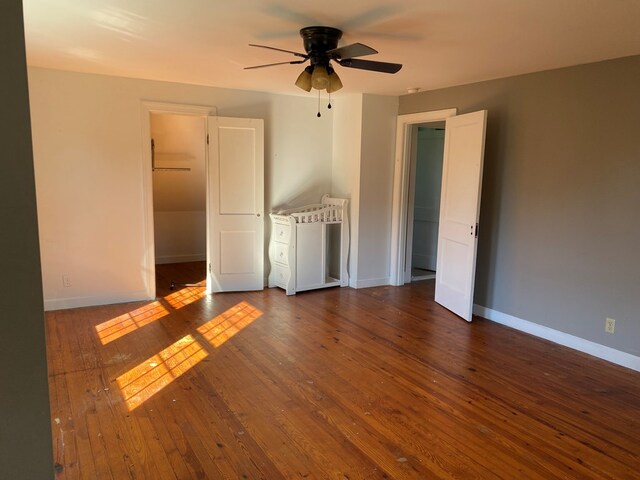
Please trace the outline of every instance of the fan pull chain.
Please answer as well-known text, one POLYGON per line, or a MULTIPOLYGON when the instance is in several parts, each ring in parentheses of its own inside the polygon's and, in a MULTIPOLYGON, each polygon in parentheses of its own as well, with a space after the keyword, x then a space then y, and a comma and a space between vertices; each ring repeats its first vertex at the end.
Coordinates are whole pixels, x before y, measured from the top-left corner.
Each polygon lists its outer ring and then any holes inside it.
POLYGON ((317 117, 319 118, 321 117, 320 108, 320 90, 318 90, 318 110, 317 117))
POLYGON ((332 108, 331 101, 331 92, 329 92, 329 96, 328 107, 326 108, 330 109, 332 108))

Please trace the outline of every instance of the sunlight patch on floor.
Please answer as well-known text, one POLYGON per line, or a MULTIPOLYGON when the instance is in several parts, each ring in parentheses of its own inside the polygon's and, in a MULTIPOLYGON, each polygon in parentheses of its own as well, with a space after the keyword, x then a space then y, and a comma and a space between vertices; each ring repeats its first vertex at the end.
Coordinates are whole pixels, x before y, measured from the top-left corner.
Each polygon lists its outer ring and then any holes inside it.
POLYGON ((202 298, 206 295, 206 288, 204 287, 186 287, 182 289, 164 297, 171 307, 177 310, 202 298))
POLYGON ((142 307, 114 318, 110 320, 97 325, 95 329, 102 344, 105 345, 123 336, 155 321, 169 314, 169 312, 159 301, 154 301, 142 307))
POLYGON ((263 312, 254 307, 244 300, 196 329, 213 346, 218 347, 261 316, 263 312))
POLYGON ((133 410, 178 378, 209 355, 191 335, 187 335, 165 349, 141 363, 116 379, 129 411, 133 410))

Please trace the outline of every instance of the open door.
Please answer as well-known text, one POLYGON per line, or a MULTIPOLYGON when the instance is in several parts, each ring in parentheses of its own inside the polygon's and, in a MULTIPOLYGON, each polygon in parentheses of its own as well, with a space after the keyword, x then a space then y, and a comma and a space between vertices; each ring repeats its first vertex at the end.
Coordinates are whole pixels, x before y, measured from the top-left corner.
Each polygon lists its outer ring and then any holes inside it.
POLYGON ((209 148, 209 256, 208 284, 212 292, 259 290, 264 288, 264 124, 262 119, 208 117, 209 148))
POLYGON ((472 320, 472 312, 478 228, 487 110, 451 117, 446 120, 438 244, 435 291, 435 301, 468 321, 472 320))

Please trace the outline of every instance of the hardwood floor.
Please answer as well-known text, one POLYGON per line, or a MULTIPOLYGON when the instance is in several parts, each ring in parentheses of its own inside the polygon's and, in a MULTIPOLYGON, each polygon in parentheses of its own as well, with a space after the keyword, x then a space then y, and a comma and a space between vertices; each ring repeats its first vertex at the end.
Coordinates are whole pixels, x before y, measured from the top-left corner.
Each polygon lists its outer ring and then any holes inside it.
MULTIPOLYGON (((382 287, 358 290, 334 288, 287 297, 281 289, 203 296, 199 288, 168 290, 157 301, 48 312, 46 318, 53 438, 59 479, 93 478, 126 479, 278 479, 287 478, 342 479, 554 479, 638 479, 640 470, 640 374, 478 318, 468 324, 433 302, 432 280, 399 287, 382 287)), ((195 278, 175 279, 179 284, 202 280, 195 278)))

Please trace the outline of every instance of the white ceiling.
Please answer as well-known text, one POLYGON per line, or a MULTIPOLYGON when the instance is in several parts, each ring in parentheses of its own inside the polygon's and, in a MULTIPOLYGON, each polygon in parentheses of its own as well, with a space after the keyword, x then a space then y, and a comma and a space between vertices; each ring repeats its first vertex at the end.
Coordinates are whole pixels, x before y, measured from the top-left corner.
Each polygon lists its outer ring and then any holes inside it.
POLYGON ((640 0, 312 0, 261 1, 257 0, 23 0, 28 64, 57 69, 242 89, 309 95, 292 85, 303 66, 286 65, 250 71, 242 67, 296 59, 288 54, 247 46, 255 43, 304 52, 298 30, 304 26, 323 25, 341 28, 345 34, 340 45, 361 42, 377 49, 380 53, 366 59, 402 63, 404 69, 393 75, 336 67, 345 87, 342 91, 397 95, 416 87, 425 90, 632 55, 640 54, 640 0))

